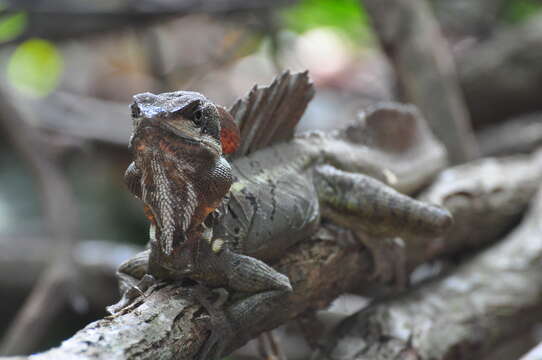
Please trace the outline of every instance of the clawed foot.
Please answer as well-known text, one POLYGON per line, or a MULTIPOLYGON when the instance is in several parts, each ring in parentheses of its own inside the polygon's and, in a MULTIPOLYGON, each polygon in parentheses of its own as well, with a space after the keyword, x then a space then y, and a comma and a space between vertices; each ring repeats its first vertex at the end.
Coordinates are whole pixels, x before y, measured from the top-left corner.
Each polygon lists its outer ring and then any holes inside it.
POLYGON ((196 358, 200 360, 219 359, 224 350, 224 346, 228 343, 227 339, 234 333, 229 320, 225 312, 224 305, 228 299, 229 294, 226 290, 222 288, 210 290, 202 285, 196 285, 192 290, 192 296, 209 312, 211 333, 201 348, 196 358), (208 299, 216 297, 214 301, 208 299))
POLYGON ((130 310, 135 307, 140 303, 137 299, 145 297, 145 293, 152 285, 156 284, 156 279, 152 275, 146 274, 141 279, 138 283, 129 288, 124 293, 120 301, 113 305, 107 307, 106 310, 114 317, 118 316, 130 310))

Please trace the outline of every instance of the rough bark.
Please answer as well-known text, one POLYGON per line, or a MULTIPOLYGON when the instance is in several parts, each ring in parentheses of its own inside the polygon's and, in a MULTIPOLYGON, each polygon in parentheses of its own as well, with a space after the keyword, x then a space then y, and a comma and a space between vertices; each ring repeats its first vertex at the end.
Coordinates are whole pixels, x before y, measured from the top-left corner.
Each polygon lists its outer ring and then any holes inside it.
MULTIPOLYGON (((192 303, 188 288, 178 288, 170 285, 159 289, 150 289, 143 300, 133 310, 112 319, 103 319, 89 325, 64 343, 60 347, 32 357, 32 359, 65 359, 69 358, 88 359, 151 359, 162 358, 193 359, 209 332, 210 326, 204 311, 200 306, 192 303)), ((275 307, 263 313, 257 308, 247 315, 252 326, 235 329, 235 342, 228 345, 230 349, 237 348, 252 337, 264 331, 272 329, 287 320, 307 311, 324 307, 340 293, 357 287, 363 280, 367 280, 370 267, 370 260, 367 253, 343 231, 328 232, 323 230, 318 235, 296 247, 276 265, 277 269, 290 277, 295 291, 280 306, 280 311, 275 307)))
POLYGON ((542 314, 542 212, 542 193, 539 193, 527 217, 518 228, 497 245, 469 261, 448 277, 427 285, 402 298, 376 304, 347 319, 331 334, 332 340, 317 354, 316 359, 355 360, 368 359, 374 360, 389 359, 471 359, 479 358, 500 340, 527 328, 538 320, 542 314))
POLYGON ((447 149, 452 163, 461 163, 478 156, 477 144, 471 130, 469 116, 459 87, 452 56, 439 30, 438 25, 425 1, 395 0, 361 0, 370 17, 383 49, 392 63, 399 81, 399 86, 402 99, 418 106, 438 139, 442 141, 447 149))
POLYGON ((503 29, 492 38, 478 45, 457 60, 460 80, 474 125, 479 128, 488 124, 502 121, 514 116, 542 110, 542 101, 539 95, 542 91, 542 68, 539 61, 542 56, 542 15, 538 15, 525 23, 509 29, 503 29))
POLYGON ((420 198, 425 201, 443 206, 451 212, 454 218, 454 226, 444 237, 437 239, 431 243, 425 252, 436 252, 428 257, 442 256, 471 250, 487 244, 502 236, 518 222, 542 181, 542 151, 540 150, 530 155, 520 155, 501 158, 488 158, 479 160, 447 169, 441 173, 429 188, 421 194, 420 198))

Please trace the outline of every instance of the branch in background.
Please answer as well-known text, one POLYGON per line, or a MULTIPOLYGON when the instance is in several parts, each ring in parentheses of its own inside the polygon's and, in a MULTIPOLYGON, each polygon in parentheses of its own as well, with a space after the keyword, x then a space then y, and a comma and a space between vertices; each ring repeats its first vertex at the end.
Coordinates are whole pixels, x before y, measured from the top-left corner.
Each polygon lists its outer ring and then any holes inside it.
POLYGON ((438 139, 442 141, 448 150, 451 163, 461 163, 478 156, 478 148, 470 126, 469 116, 456 77, 452 56, 439 30, 438 25, 425 1, 391 0, 361 0, 369 15, 384 51, 390 59, 398 78, 401 95, 406 102, 410 102, 418 106, 438 139))
POLYGON ((542 213, 542 193, 539 193, 528 215, 519 227, 499 244, 469 261, 452 274, 438 282, 427 285, 402 298, 376 304, 347 319, 331 334, 332 338, 317 355, 316 359, 348 360, 353 359, 476 359, 492 349, 499 341, 528 328, 541 318, 542 312, 542 213))
POLYGON ((421 200, 440 205, 448 209, 454 217, 454 226, 446 236, 433 242, 426 251, 436 253, 428 256, 431 257, 464 252, 480 247, 492 242, 501 237, 515 225, 523 214, 542 181, 542 149, 530 155, 520 155, 501 158, 494 158, 481 159, 444 170, 429 188, 420 195, 421 200))
POLYGON ((433 0, 433 7, 435 10, 435 14, 438 19, 445 34, 455 39, 462 39, 466 37, 473 37, 478 38, 487 37, 495 28, 497 24, 499 16, 506 4, 507 0, 479 0, 475 1, 467 0, 433 0))
POLYGON ((74 136, 89 140, 106 142, 125 147, 130 136, 131 124, 128 120, 128 112, 126 104, 92 98, 64 92, 55 92, 44 99, 38 100, 32 100, 27 98, 23 100, 15 99, 15 104, 18 111, 31 123, 42 129, 55 131, 65 135, 74 136))
MULTIPOLYGON (((82 296, 91 309, 102 312, 106 306, 118 300, 118 284, 115 274, 118 264, 136 254, 141 249, 124 244, 118 244, 106 241, 86 240, 77 243, 73 250, 73 259, 78 270, 73 286, 75 293, 82 296)), ((47 268, 56 251, 55 240, 50 238, 28 238, 14 237, 10 238, 2 237, 0 241, 0 287, 4 292, 3 301, 8 301, 12 294, 27 294, 40 276, 47 268)))
POLYGON ((477 133, 482 153, 486 156, 497 156, 508 155, 516 153, 527 153, 532 151, 538 147, 542 146, 542 112, 530 114, 513 119, 500 124, 493 125, 477 133))
POLYGON ((136 29, 135 35, 141 38, 140 44, 142 47, 141 51, 144 55, 147 63, 148 71, 153 77, 156 84, 156 88, 158 93, 166 92, 175 90, 172 79, 166 75, 164 53, 158 28, 148 27, 146 28, 136 29))
MULTIPOLYGON (((238 12, 258 11, 269 11, 286 5, 293 4, 297 0, 266 0, 262 1, 228 0, 201 0, 197 1, 187 0, 145 0, 133 1, 113 0, 105 2, 97 2, 81 0, 52 0, 45 2, 37 0, 7 0, 7 11, 26 11, 28 18, 27 25, 24 32, 10 43, 22 41, 36 36, 55 40, 81 37, 107 31, 119 30, 129 27, 147 26, 157 22, 162 22, 169 19, 196 13, 207 13, 221 15, 238 12)), ((4 43, 0 47, 9 44, 4 43)))
POLYGON ((31 293, 15 317, 0 345, 0 352, 4 354, 25 353, 32 350, 46 332, 49 325, 57 313, 65 304, 76 269, 73 263, 72 252, 76 240, 78 224, 78 210, 68 181, 56 163, 52 158, 50 150, 41 139, 37 130, 27 124, 4 93, 0 93, 0 127, 17 152, 34 173, 42 203, 42 209, 48 230, 55 242, 55 256, 51 258, 51 263, 49 267, 42 275, 31 293))
POLYGON ((492 123, 500 122, 514 116, 542 110, 542 101, 539 96, 542 92, 542 67, 539 62, 542 57, 542 14, 518 26, 502 30, 489 40, 480 44, 457 59, 460 80, 473 121, 474 125, 479 128, 492 123))

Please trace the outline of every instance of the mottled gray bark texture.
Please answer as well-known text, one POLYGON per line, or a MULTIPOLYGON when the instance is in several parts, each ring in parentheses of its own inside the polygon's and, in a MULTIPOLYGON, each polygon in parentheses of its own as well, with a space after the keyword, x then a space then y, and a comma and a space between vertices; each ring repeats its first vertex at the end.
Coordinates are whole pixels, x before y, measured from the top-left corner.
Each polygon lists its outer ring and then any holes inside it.
POLYGON ((530 211, 520 226, 497 245, 467 262, 452 274, 440 281, 429 284, 403 297, 374 305, 349 318, 339 325, 331 335, 331 339, 314 359, 352 360, 417 359, 478 359, 499 341, 527 328, 539 319, 542 311, 542 192, 536 198, 530 211))
POLYGON ((481 127, 491 123, 502 121, 517 115, 538 111, 542 109, 542 101, 539 96, 542 92, 542 67, 540 61, 542 54, 542 15, 538 15, 527 22, 516 27, 502 30, 493 37, 477 46, 458 59, 459 77, 475 127, 481 127))
POLYGON ((436 253, 429 256, 432 257, 468 251, 487 244, 502 236, 518 223, 527 206, 542 182, 542 150, 529 155, 519 155, 500 158, 485 158, 447 169, 440 174, 430 187, 421 194, 420 198, 425 201, 443 206, 451 212, 454 218, 454 225, 446 236, 433 241, 425 251, 436 253))
POLYGON ((416 1, 404 0, 362 0, 372 22, 383 49, 393 65, 398 79, 400 95, 404 101, 413 103, 419 107, 437 138, 443 142, 447 149, 452 163, 461 163, 478 156, 478 148, 470 127, 470 120, 458 82, 452 56, 441 33, 437 23, 425 0, 416 1))

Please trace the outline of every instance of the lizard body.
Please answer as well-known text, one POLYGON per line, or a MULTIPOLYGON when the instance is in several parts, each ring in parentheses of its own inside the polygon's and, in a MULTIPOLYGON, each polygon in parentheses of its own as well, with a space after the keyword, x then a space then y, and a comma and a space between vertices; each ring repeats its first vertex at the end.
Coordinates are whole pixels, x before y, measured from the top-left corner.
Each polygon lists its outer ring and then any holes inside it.
MULTIPOLYGON (((119 275, 123 291, 135 286, 145 271, 161 280, 193 279, 206 286, 221 287, 252 294, 236 302, 228 316, 233 325, 245 320, 243 309, 258 306, 292 290, 289 279, 263 262, 276 259, 301 239, 307 238, 318 229, 323 217, 365 234, 360 239, 378 258, 379 242, 366 241, 372 236, 379 238, 402 236, 433 236, 446 230, 451 223, 450 215, 446 210, 420 202, 401 194, 377 179, 381 179, 401 190, 411 190, 416 180, 401 178, 402 160, 395 161, 403 152, 413 156, 422 150, 408 142, 427 142, 425 129, 411 108, 375 108, 373 113, 344 129, 328 133, 314 132, 235 158, 230 165, 223 156, 223 150, 235 151, 236 141, 229 115, 198 93, 180 91, 156 95, 146 93, 135 96, 133 105, 134 133, 130 143, 135 159, 128 169, 125 177, 129 190, 144 202, 151 224, 150 249, 119 267, 119 275), (389 143, 393 127, 408 131, 398 143, 389 143), (391 126, 378 118, 389 113, 400 119, 391 126), (194 122, 195 117, 200 118, 200 125, 194 122)), ((437 145, 436 157, 444 156, 444 151, 437 145)), ((209 346, 221 340, 216 335, 209 346)))
MULTIPOLYGON (((448 211, 404 196, 377 180, 369 177, 384 178, 381 163, 386 161, 385 145, 377 152, 368 145, 368 134, 373 142, 379 141, 378 127, 370 124, 370 113, 367 119, 330 133, 313 132, 235 159, 230 166, 221 154, 219 140, 209 150, 195 147, 193 143, 182 145, 185 141, 163 131, 149 128, 135 117, 134 124, 134 135, 131 141, 136 160, 127 170, 126 181, 130 190, 151 209, 151 230, 156 233, 151 239, 149 272, 160 279, 177 279, 189 277, 214 286, 231 286, 240 274, 229 269, 230 253, 227 260, 220 258, 223 250, 268 262, 282 255, 286 249, 317 230, 322 217, 330 218, 343 225, 363 230, 366 234, 380 237, 409 236, 433 236, 446 230, 452 222, 448 211), (206 231, 205 219, 217 207, 222 216, 206 231), (149 139, 142 141, 139 133, 147 133, 149 139), (344 172, 332 171, 331 167, 340 169, 344 172)), ((147 94, 135 96, 136 103, 153 102, 148 117, 159 124, 203 106, 215 106, 199 93, 177 92, 158 95, 147 94)), ((281 289, 290 287, 283 277, 269 280, 281 289)), ((415 117, 410 108, 395 109, 410 118, 415 117)), ((254 288, 255 293, 267 287, 266 280, 254 288)), ((245 285, 250 274, 243 274, 243 290, 249 290, 245 285)), ((374 114, 391 110, 375 108, 374 114)), ((420 124, 409 124, 414 128, 420 124)))
POLYGON ((214 236, 223 239, 234 251, 268 261, 275 259, 296 242, 308 236, 319 227, 321 217, 346 218, 338 223, 346 226, 345 222, 364 224, 372 235, 400 236, 404 235, 435 236, 449 227, 451 219, 447 211, 412 199, 398 193, 377 180, 362 173, 368 173, 376 177, 383 177, 379 169, 363 162, 353 163, 346 169, 358 172, 337 173, 329 170, 334 158, 341 157, 341 153, 362 159, 367 151, 366 145, 348 141, 344 131, 337 131, 330 134, 316 132, 297 137, 292 141, 261 150, 232 162, 232 168, 235 181, 226 200, 221 206, 225 215, 214 228, 214 236), (338 208, 343 210, 341 216, 331 216, 338 208), (332 189, 324 188, 324 184, 335 184, 332 189), (388 195, 389 202, 383 201, 383 195, 388 195), (398 206, 392 207, 394 199, 398 206), (362 201, 354 202, 361 197, 362 201), (384 188, 390 191, 380 191, 384 188))

